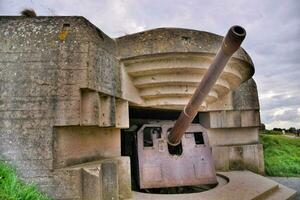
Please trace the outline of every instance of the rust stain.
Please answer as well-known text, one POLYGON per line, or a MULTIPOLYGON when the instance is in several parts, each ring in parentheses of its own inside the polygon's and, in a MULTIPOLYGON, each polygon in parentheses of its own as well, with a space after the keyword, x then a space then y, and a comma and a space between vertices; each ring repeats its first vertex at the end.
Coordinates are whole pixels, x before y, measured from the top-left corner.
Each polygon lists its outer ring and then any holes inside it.
POLYGON ((181 152, 177 152, 175 151, 171 152, 167 140, 169 129, 173 127, 173 123, 171 124, 144 124, 137 133, 137 144, 139 184, 141 189, 158 188, 198 185, 203 184, 216 184, 217 182, 216 175, 207 134, 207 130, 200 125, 193 124, 189 126, 187 131, 181 139, 181 152), (202 137, 196 137, 195 134, 200 134, 202 137))
POLYGON ((62 30, 59 34, 59 39, 62 41, 64 41, 66 38, 69 32, 68 30, 62 30))

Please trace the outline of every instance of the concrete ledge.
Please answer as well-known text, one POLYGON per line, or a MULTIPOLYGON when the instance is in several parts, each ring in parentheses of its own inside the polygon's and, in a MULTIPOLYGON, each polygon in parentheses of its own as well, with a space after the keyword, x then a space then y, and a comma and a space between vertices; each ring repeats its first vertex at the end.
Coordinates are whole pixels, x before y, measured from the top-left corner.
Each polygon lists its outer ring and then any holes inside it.
POLYGON ((262 144, 252 144, 250 145, 243 145, 221 146, 213 146, 212 149, 212 153, 216 169, 217 170, 222 171, 237 170, 249 170, 255 172, 255 173, 264 174, 264 170, 263 149, 262 144))
POLYGON ((278 189, 276 191, 268 193, 265 195, 259 198, 256 199, 258 200, 289 200, 296 199, 296 191, 285 186, 280 184, 278 184, 278 189))
POLYGON ((134 198, 132 199, 139 200, 178 200, 216 200, 214 199, 223 200, 250 200, 254 199, 275 200, 279 200, 292 199, 297 191, 292 190, 281 185, 276 182, 262 176, 253 173, 248 171, 233 171, 231 172, 220 172, 221 175, 225 176, 229 179, 229 183, 220 187, 204 192, 200 193, 170 195, 150 194, 142 193, 138 192, 134 192, 134 198))
POLYGON ((101 160, 76 165, 62 169, 60 170, 82 170, 82 200, 100 200, 121 199, 132 199, 131 182, 130 161, 129 157, 112 157, 110 158, 104 158, 101 160))
POLYGON ((68 166, 72 166, 77 164, 90 162, 95 161, 108 157, 113 157, 120 156, 121 151, 120 142, 120 129, 112 128, 102 128, 95 126, 67 126, 65 127, 55 127, 53 136, 54 144, 53 142, 54 148, 53 154, 54 158, 53 164, 55 169, 63 168, 68 166))
POLYGON ((226 111, 226 110, 219 111, 201 112, 199 114, 199 122, 206 128, 213 128, 211 129, 220 128, 234 128, 239 127, 237 128, 244 127, 259 127, 260 125, 260 114, 258 110, 230 110, 226 111))
POLYGON ((249 127, 245 128, 232 128, 208 129, 208 133, 210 144, 213 146, 224 146, 241 145, 254 144, 259 143, 259 139, 258 134, 259 131, 257 127, 249 127))

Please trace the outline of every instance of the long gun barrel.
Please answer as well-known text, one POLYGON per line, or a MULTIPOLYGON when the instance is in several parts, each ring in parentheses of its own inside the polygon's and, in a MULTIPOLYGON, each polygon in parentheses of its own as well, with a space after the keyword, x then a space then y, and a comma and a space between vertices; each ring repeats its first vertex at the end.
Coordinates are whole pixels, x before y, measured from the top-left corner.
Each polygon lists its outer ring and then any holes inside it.
POLYGON ((168 136, 168 143, 173 146, 179 145, 182 137, 193 120, 197 113, 199 107, 202 103, 209 92, 216 82, 218 78, 222 72, 228 61, 234 53, 240 46, 246 35, 246 32, 244 28, 240 26, 232 26, 229 30, 227 34, 224 38, 222 44, 215 57, 213 61, 209 67, 203 78, 196 89, 192 97, 181 113, 170 133, 168 136))

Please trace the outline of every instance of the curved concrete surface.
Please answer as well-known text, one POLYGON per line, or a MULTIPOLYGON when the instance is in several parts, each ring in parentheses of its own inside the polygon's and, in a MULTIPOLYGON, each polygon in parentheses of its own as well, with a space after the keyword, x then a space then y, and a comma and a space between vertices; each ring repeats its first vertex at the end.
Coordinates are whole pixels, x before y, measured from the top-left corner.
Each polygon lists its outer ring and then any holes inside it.
POLYGON ((183 194, 149 194, 134 192, 133 199, 138 200, 202 200, 237 200, 266 199, 264 200, 273 199, 281 200, 284 199, 290 199, 294 197, 296 192, 293 190, 283 187, 279 184, 262 176, 253 173, 248 171, 234 171, 230 172, 223 172, 218 174, 225 176, 229 179, 228 184, 224 184, 216 187, 216 188, 203 192, 199 193, 183 194), (272 194, 272 196, 269 195, 272 194))
MULTIPOLYGON (((147 107, 171 109, 176 109, 181 110, 185 106, 210 65, 221 44, 223 37, 212 33, 194 30, 173 28, 161 28, 124 36, 116 39, 118 54, 123 67, 122 71, 123 81, 129 84, 122 89, 125 98, 129 99, 132 105, 136 106, 147 107)), ((209 104, 216 101, 230 91, 238 87, 242 83, 251 78, 254 72, 254 67, 250 57, 241 47, 233 56, 227 64, 218 80, 206 98, 199 110, 203 110, 209 104)))

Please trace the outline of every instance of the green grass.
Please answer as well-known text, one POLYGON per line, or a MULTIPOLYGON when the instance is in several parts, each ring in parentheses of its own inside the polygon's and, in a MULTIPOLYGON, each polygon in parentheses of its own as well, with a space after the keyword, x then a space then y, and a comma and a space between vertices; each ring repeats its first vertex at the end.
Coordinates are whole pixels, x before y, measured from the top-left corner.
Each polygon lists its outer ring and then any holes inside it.
POLYGON ((0 200, 51 200, 43 194, 38 191, 34 185, 32 185, 26 184, 19 179, 16 174, 16 171, 8 165, 0 160, 0 200))
POLYGON ((260 140, 263 145, 264 149, 265 171, 267 175, 272 176, 289 176, 287 177, 295 176, 300 177, 300 138, 290 138, 286 136, 282 135, 260 134, 260 140))

